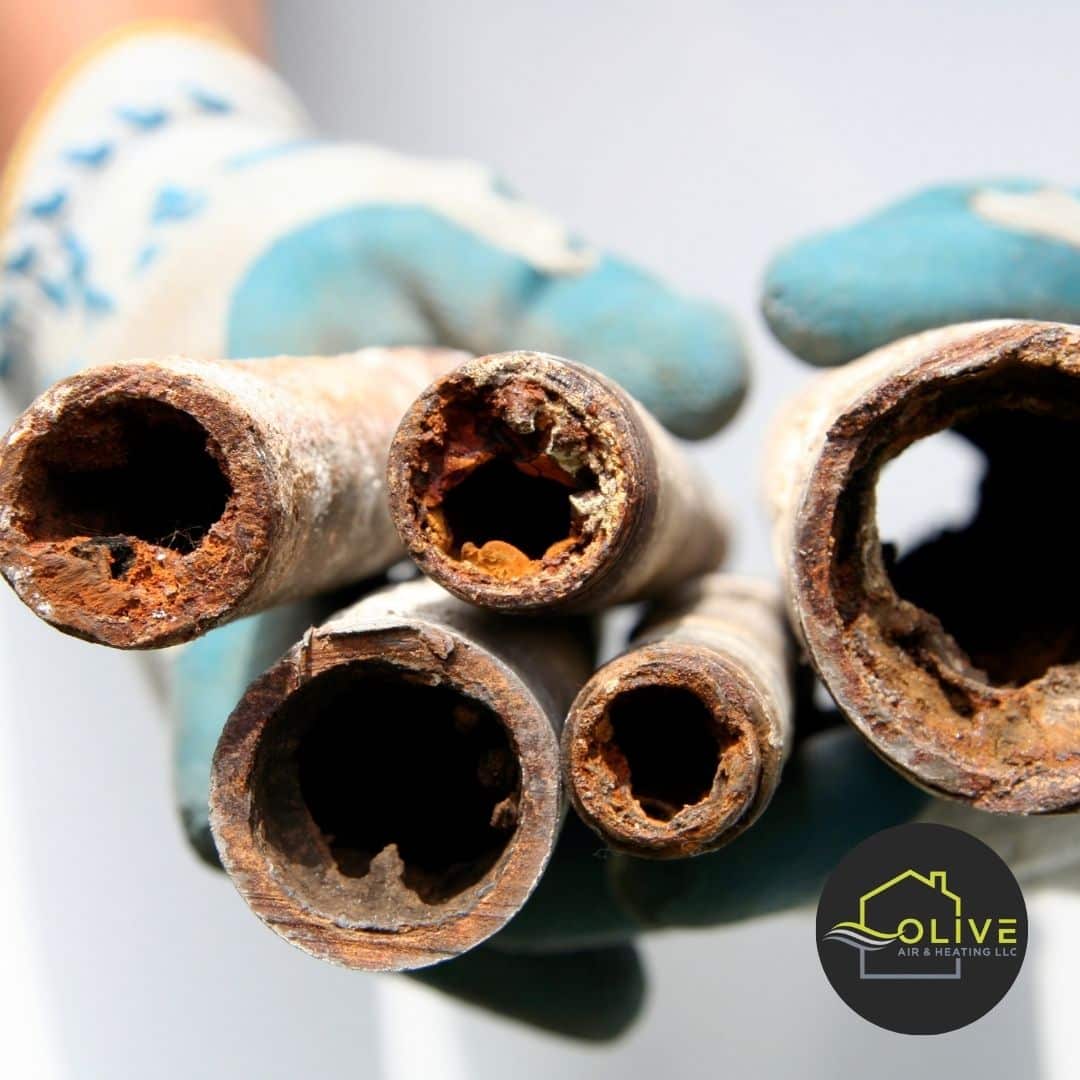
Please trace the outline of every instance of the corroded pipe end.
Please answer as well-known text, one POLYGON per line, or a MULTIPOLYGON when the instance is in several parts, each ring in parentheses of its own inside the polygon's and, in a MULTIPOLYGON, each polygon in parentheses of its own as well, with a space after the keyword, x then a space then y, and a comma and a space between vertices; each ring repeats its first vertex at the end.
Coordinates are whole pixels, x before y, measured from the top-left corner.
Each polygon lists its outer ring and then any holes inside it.
POLYGON ((393 520, 412 557, 426 574, 463 599, 492 609, 587 608, 600 585, 633 545, 641 522, 656 500, 656 466, 632 401, 610 381, 578 365, 542 354, 517 352, 472 359, 436 382, 413 405, 399 427, 391 446, 388 482, 393 520))
POLYGON ((211 825, 223 863, 250 908, 279 935, 316 957, 352 968, 377 971, 419 968, 461 954, 496 932, 517 912, 536 884, 554 845, 561 810, 557 738, 538 701, 511 669, 462 635, 421 621, 385 621, 382 627, 356 631, 315 630, 251 687, 224 727, 214 762, 211 795, 211 825))
POLYGON ((681 642, 656 642, 635 649, 602 667, 584 687, 572 706, 561 738, 570 796, 580 816, 616 850, 640 857, 678 858, 700 854, 726 844, 755 819, 765 771, 759 733, 763 729, 761 691, 740 667, 702 646, 681 642))
POLYGON ((847 716, 881 754, 921 787, 991 811, 1017 813, 1076 810, 1080 805, 1080 567, 1076 557, 1072 470, 1080 445, 1080 328, 1051 324, 1011 323, 988 328, 959 328, 898 343, 829 378, 861 378, 855 392, 837 382, 838 404, 817 447, 802 453, 812 465, 795 498, 787 568, 790 607, 816 669, 847 716), (875 516, 875 487, 882 467, 915 441, 954 427, 983 451, 987 460, 977 513, 965 528, 941 533, 898 559, 882 548, 875 516))
POLYGON ((192 638, 240 602, 267 557, 278 519, 274 493, 257 441, 242 417, 219 390, 194 376, 179 381, 152 361, 99 366, 61 382, 42 395, 13 425, 0 448, 0 570, 22 600, 38 615, 67 634, 125 649, 162 646, 192 638))

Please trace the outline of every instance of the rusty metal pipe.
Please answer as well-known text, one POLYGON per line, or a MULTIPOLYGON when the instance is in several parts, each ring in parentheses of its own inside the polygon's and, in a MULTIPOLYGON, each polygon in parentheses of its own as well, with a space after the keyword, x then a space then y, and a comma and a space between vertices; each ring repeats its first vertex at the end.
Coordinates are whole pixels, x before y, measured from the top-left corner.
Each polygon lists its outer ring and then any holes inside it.
POLYGON ((224 865, 249 908, 281 936, 316 957, 366 971, 420 968, 467 951, 500 929, 526 901, 550 857, 563 813, 557 734, 567 707, 592 666, 587 624, 528 620, 506 624, 451 597, 423 579, 376 592, 312 631, 251 687, 225 725, 214 760, 210 799, 211 827, 224 865))
POLYGON ((225 621, 295 598, 355 581, 383 569, 401 555, 400 545, 385 507, 384 472, 390 437, 406 406, 431 379, 465 357, 448 349, 367 349, 341 356, 204 362, 178 357, 100 365, 60 382, 36 400, 11 428, 0 450, 0 569, 22 600, 42 618, 69 634, 124 649, 154 647, 186 641, 225 621))
POLYGON ((1075 550, 1070 475, 1080 444, 1080 329, 1055 323, 1003 322, 950 327, 901 341, 840 370, 819 376, 778 420, 768 465, 768 490, 791 619, 815 668, 845 715, 881 755, 922 788, 988 810, 1023 814, 1077 809, 1080 802, 1080 571, 1075 550), (898 559, 882 546, 876 523, 875 486, 882 467, 917 440, 949 427, 968 437, 987 458, 978 511, 966 528, 944 531, 898 559))
POLYGON ((617 851, 641 857, 680 858, 715 850, 750 827, 770 802, 791 744, 792 718, 788 640, 779 593, 770 583, 725 575, 713 575, 693 582, 652 608, 627 651, 600 669, 581 690, 571 707, 562 736, 563 757, 571 799, 580 816, 617 851))
POLYGON ((471 360, 438 380, 420 396, 403 419, 391 446, 388 479, 392 516, 412 557, 424 572, 457 596, 484 607, 519 612, 554 610, 590 611, 659 592, 719 564, 725 551, 725 528, 708 489, 677 445, 639 405, 611 381, 585 367, 543 354, 515 351, 471 360))

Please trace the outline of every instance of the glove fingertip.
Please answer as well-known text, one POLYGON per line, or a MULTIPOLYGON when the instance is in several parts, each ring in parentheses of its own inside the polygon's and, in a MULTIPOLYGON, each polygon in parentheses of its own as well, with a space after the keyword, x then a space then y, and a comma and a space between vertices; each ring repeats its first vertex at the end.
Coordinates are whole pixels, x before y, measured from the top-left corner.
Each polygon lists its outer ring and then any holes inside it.
POLYGON ((544 289, 533 298, 515 330, 518 347, 540 348, 588 364, 622 385, 677 436, 693 439, 705 438, 722 428, 737 411, 747 392, 748 362, 744 344, 732 317, 710 303, 682 296, 653 277, 617 260, 606 258, 585 275, 549 280, 544 289))
POLYGON ((941 186, 925 189, 854 224, 799 241, 778 255, 765 274, 761 312, 774 335, 792 352, 815 366, 840 365, 903 336, 954 323, 1002 317, 1074 321, 1080 314, 1080 254, 1074 240, 1074 220, 1080 220, 1080 199, 1026 178, 941 186))

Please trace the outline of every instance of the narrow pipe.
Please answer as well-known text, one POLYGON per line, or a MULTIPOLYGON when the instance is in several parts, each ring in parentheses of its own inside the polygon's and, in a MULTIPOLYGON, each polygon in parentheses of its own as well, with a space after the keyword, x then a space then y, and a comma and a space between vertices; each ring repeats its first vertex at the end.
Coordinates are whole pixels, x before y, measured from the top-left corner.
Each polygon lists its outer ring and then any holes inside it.
POLYGON ((995 812, 1026 813, 1075 810, 1080 802, 1080 580, 1070 478, 1080 445, 1080 328, 1056 324, 1011 321, 953 326, 904 340, 814 380, 779 419, 774 432, 767 479, 777 557, 785 579, 790 616, 820 677, 852 724, 904 775, 928 790, 995 812), (966 528, 942 531, 908 554, 883 547, 878 534, 874 489, 883 466, 917 440, 950 427, 971 440, 987 458, 977 513, 966 528))
POLYGON ((0 570, 25 604, 58 629, 91 641, 123 648, 159 647, 188 640, 227 620, 372 575, 400 557, 401 548, 385 507, 384 473, 390 437, 406 406, 431 379, 465 357, 448 349, 367 349, 341 356, 235 361, 137 360, 94 367, 52 386, 16 421, 0 448, 0 570))
POLYGON ((526 902, 550 857, 563 812, 557 735, 566 709, 590 670, 591 646, 586 625, 532 621, 501 623, 421 579, 374 593, 311 632, 250 688, 225 725, 214 760, 210 800, 210 823, 223 864, 250 908, 279 935, 316 957, 363 970, 401 970, 423 967, 462 953, 494 934, 526 902))
POLYGON ((708 489, 677 445, 639 405, 611 381, 585 367, 544 354, 513 351, 472 360, 439 379, 410 408, 393 439, 388 475, 392 517, 412 557, 424 572, 459 597, 482 606, 509 611, 567 610, 590 611, 664 591, 719 564, 725 552, 725 528, 708 489))
POLYGON ((581 817, 617 851, 641 857, 680 858, 711 851, 731 841, 754 823, 770 802, 791 744, 792 718, 788 640, 779 592, 766 582, 714 574, 689 584, 649 612, 627 651, 600 669, 581 690, 572 706, 561 738, 571 800, 581 817))

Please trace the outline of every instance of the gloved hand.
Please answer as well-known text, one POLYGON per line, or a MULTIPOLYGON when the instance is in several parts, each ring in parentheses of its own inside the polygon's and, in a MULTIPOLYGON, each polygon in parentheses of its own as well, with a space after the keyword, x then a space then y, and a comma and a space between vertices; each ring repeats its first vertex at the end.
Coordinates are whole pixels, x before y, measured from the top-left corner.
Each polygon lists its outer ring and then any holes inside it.
POLYGON ((769 267, 764 284, 763 312, 773 332, 795 354, 819 366, 841 364, 906 335, 944 325, 1003 316, 1080 323, 1080 196, 1028 179, 936 186, 915 194, 855 224, 801 240, 782 252, 769 267))
MULTIPOLYGON (((611 855, 576 821, 569 821, 550 869, 521 913, 492 942, 492 947, 520 953, 601 946, 630 940, 645 928, 709 926, 774 912, 815 901, 828 873, 851 848, 875 831, 916 818, 950 824, 976 834, 998 851, 1024 882, 1080 883, 1080 829, 1070 816, 1021 818, 992 815, 924 795, 868 751, 855 732, 817 713, 803 692, 796 727, 802 737, 771 805, 755 826, 723 850, 688 861, 654 862, 611 855)), ((912 197, 860 223, 794 244, 774 261, 766 277, 762 309, 773 331, 792 351, 816 365, 839 365, 904 335, 940 325, 996 316, 1080 322, 1080 198, 1028 180, 935 188, 912 197)))
MULTIPOLYGON (((320 140, 287 88, 260 62, 210 35, 145 29, 109 42, 67 76, 23 136, 5 178, 1 313, 2 365, 8 387, 23 401, 83 365, 122 358, 177 353, 200 356, 333 353, 373 344, 444 344, 481 354, 509 348, 536 348, 579 359, 620 381, 676 433, 695 438, 714 432, 735 411, 745 388, 745 361, 730 319, 711 305, 681 297, 640 271, 577 244, 558 223, 509 195, 487 171, 469 163, 419 161, 376 148, 320 140)), ((199 852, 212 860, 206 805, 210 760, 220 727, 247 685, 318 617, 305 605, 231 624, 174 653, 166 675, 166 700, 175 722, 177 792, 186 829, 199 852)), ((421 976, 453 993, 546 1026, 588 1037, 609 1037, 627 1024, 641 1002, 642 979, 634 950, 619 946, 581 954, 538 957, 524 964, 485 949, 421 976)))

